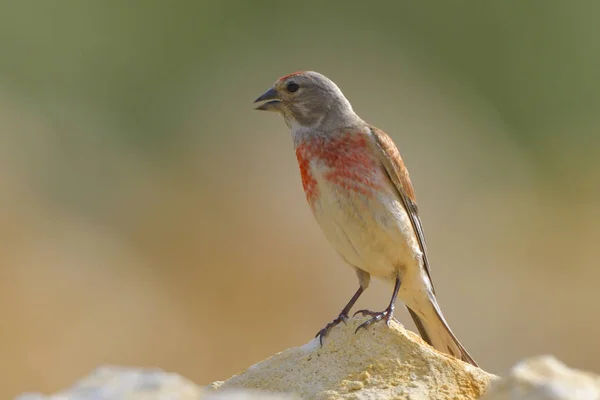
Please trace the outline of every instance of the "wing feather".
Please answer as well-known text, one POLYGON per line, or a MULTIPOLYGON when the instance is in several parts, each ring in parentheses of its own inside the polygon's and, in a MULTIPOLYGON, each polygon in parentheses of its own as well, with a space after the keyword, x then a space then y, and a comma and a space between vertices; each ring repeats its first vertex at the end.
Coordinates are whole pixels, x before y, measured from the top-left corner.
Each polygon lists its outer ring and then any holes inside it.
POLYGON ((380 160, 390 180, 396 188, 399 196, 408 214, 422 254, 424 268, 432 286, 432 291, 435 294, 431 277, 424 234, 421 221, 418 215, 418 211, 415 194, 408 172, 403 162, 399 151, 390 137, 383 131, 373 126, 368 126, 374 136, 377 147, 380 152, 380 160))

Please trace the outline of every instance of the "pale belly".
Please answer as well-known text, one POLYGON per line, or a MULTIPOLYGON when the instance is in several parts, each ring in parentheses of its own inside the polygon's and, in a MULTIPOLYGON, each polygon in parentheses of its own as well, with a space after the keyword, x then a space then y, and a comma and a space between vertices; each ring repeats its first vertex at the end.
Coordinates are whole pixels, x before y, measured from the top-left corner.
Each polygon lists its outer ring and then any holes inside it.
POLYGON ((373 276, 388 279, 401 278, 408 271, 420 271, 420 250, 408 216, 391 182, 385 184, 383 190, 354 191, 332 183, 325 179, 324 175, 313 169, 313 175, 316 179, 319 194, 312 205, 313 212, 322 230, 337 252, 351 265, 367 272, 373 276))

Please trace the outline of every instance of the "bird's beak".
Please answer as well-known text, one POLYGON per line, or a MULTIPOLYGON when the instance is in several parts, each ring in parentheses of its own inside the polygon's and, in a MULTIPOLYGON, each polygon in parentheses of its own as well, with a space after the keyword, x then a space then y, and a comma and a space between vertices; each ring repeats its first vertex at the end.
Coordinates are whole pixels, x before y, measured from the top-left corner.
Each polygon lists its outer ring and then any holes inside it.
POLYGON ((279 93, 275 88, 271 88, 263 94, 254 101, 254 103, 261 102, 265 102, 255 108, 256 110, 271 111, 279 111, 280 109, 281 102, 279 98, 279 93))

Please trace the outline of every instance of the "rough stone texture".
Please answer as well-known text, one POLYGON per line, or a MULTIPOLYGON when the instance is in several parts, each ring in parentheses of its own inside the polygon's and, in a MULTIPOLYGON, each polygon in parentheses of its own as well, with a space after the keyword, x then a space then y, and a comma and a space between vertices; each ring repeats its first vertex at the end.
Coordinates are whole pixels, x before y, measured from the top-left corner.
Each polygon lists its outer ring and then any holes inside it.
POLYGON ((230 390, 215 392, 211 390, 204 390, 199 386, 178 375, 154 369, 138 369, 118 367, 102 367, 97 369, 70 388, 62 392, 48 396, 35 393, 30 393, 19 396, 16 400, 189 400, 298 400, 298 397, 281 394, 271 394, 258 391, 250 391, 230 390))
POLYGON ((477 399, 483 394, 494 376, 463 362, 440 353, 424 343, 418 335, 404 329, 400 324, 393 322, 389 328, 383 323, 378 323, 354 333, 357 326, 365 320, 362 316, 348 320, 347 325, 341 324, 334 328, 326 338, 322 349, 316 339, 301 347, 288 349, 257 364, 224 382, 217 382, 211 387, 221 390, 233 388, 259 389, 274 392, 295 393, 306 399, 477 399))
POLYGON ((205 392, 205 393, 201 400, 302 400, 299 396, 289 394, 277 393, 270 393, 262 391, 250 390, 242 390, 231 389, 215 392, 205 392))
POLYGON ((523 361, 514 367, 507 378, 500 379, 479 369, 436 351, 426 344, 415 334, 406 330, 394 321, 389 328, 381 322, 355 334, 354 331, 363 318, 351 318, 346 325, 340 325, 332 330, 321 348, 316 339, 301 347, 287 349, 223 382, 216 382, 203 388, 178 375, 155 369, 138 369, 118 367, 99 368, 70 388, 54 395, 26 394, 19 396, 18 400, 225 400, 378 399, 479 399, 491 381, 491 387, 481 400, 600 400, 600 376, 571 369, 550 356, 538 357, 523 361))
POLYGON ((139 369, 107 366, 98 368, 70 388, 62 392, 47 396, 40 394, 26 394, 19 396, 17 400, 78 400, 139 399, 145 400, 170 398, 177 399, 198 399, 202 389, 197 385, 178 375, 161 371, 157 369, 139 369))
POLYGON ((493 383, 491 388, 483 399, 487 400, 596 400, 600 399, 600 376, 569 368, 551 356, 541 356, 522 361, 512 368, 508 377, 493 383))

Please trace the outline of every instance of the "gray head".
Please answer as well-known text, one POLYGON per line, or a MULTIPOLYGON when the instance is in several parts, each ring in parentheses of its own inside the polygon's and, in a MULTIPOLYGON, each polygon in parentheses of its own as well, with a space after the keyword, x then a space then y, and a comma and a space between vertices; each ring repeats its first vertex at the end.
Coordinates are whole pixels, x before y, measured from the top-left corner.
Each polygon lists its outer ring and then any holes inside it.
POLYGON ((282 114, 288 126, 298 125, 305 128, 310 127, 314 128, 332 126, 342 124, 352 124, 359 120, 353 110, 351 105, 336 84, 322 74, 312 71, 303 71, 284 76, 276 81, 272 88, 259 97, 255 102, 264 102, 256 108, 257 110, 272 111, 282 114))

